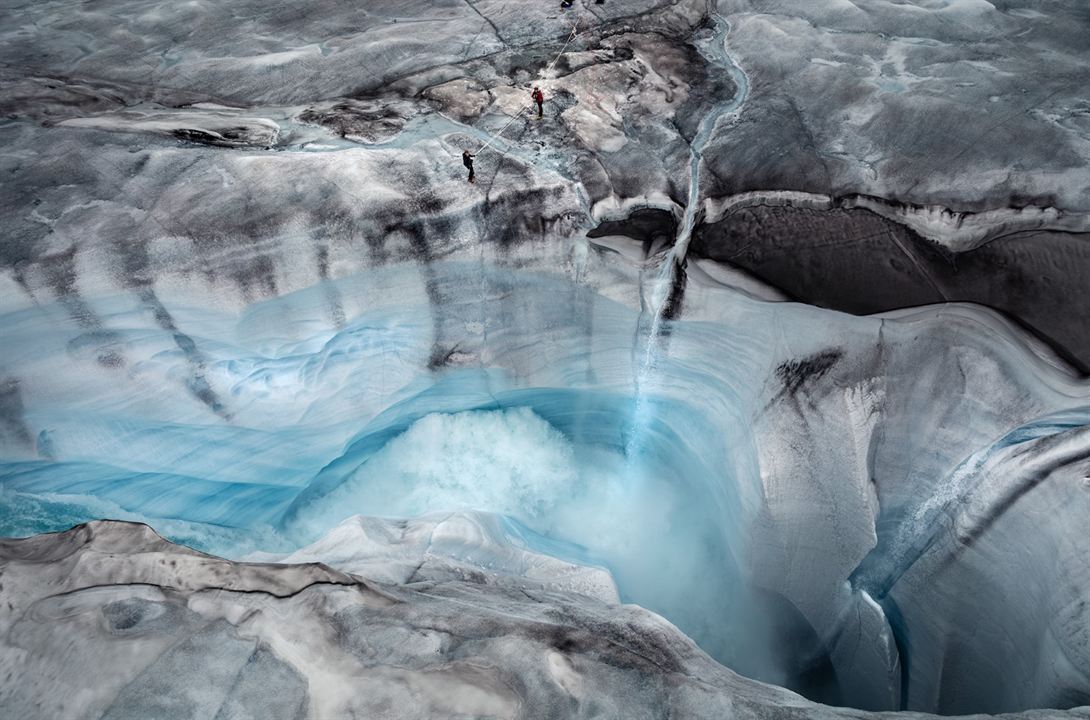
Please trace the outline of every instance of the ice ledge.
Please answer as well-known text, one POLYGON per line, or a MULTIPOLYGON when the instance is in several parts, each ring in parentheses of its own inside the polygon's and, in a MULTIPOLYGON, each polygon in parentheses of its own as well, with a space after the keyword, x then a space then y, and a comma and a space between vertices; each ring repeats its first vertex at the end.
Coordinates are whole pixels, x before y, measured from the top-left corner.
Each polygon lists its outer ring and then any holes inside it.
POLYGON ((868 195, 856 194, 836 197, 824 194, 781 190, 747 192, 721 198, 709 199, 704 202, 704 223, 714 223, 742 208, 761 206, 796 207, 817 210, 850 209, 864 209, 904 226, 955 253, 965 252, 1007 235, 1031 231, 1090 232, 1090 213, 1068 212, 1055 207, 1026 206, 993 209, 977 212, 960 211, 936 205, 919 205, 868 195))
MULTIPOLYGON (((288 565, 233 563, 168 543, 144 525, 98 520, 61 533, 0 542, 0 661, 5 679, 0 686, 5 711, 22 718, 191 716, 338 717, 381 714, 423 718, 463 715, 498 717, 640 717, 763 718, 789 713, 813 717, 871 717, 865 712, 816 705, 786 691, 745 679, 715 663, 664 619, 634 606, 618 606, 588 596, 556 590, 530 590, 456 580, 421 582, 406 586, 376 584, 320 564, 288 565)), ((1066 711, 1033 711, 1020 718, 1090 718, 1090 707, 1066 711)), ((381 549, 378 531, 392 527, 384 521, 352 520, 381 549)), ((337 550, 337 533, 309 549, 337 550)), ((439 521, 453 523, 463 537, 467 518, 450 516, 439 521)), ((346 543, 359 534, 350 522, 343 527, 346 543)))

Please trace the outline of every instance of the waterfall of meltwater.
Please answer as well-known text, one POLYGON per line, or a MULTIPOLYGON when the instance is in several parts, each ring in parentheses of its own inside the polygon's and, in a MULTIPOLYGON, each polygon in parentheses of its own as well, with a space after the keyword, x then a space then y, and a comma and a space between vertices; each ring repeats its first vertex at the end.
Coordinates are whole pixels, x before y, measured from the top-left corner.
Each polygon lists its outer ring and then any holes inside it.
POLYGON ((642 428, 646 427, 648 408, 646 386, 655 367, 663 325, 675 300, 679 284, 684 282, 683 273, 688 248, 700 205, 700 171, 703 150, 711 136, 720 118, 736 113, 744 103, 749 91, 748 77, 727 53, 726 39, 730 29, 729 22, 713 14, 713 33, 707 41, 698 45, 698 49, 711 65, 725 68, 737 88, 733 96, 712 106, 701 121, 690 144, 689 179, 688 199, 674 244, 652 282, 648 301, 644 302, 637 329, 637 342, 644 327, 648 329, 643 344, 643 355, 636 364, 634 420, 626 450, 630 456, 637 451, 642 428))

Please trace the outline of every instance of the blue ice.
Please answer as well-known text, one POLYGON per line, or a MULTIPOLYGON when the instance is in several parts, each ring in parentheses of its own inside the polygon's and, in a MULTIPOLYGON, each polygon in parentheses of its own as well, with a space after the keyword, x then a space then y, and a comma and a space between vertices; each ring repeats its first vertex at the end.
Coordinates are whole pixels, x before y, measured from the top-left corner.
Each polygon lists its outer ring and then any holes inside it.
MULTIPOLYGON (((0 316, 7 337, 0 363, 17 377, 34 448, 7 448, 0 466, 0 535, 21 535, 62 529, 101 516, 145 521, 170 538, 231 558, 255 551, 285 552, 307 544, 352 514, 405 518, 433 511, 466 509, 500 513, 508 518, 512 542, 610 569, 625 600, 659 611, 723 660, 744 650, 753 625, 761 620, 734 559, 742 525, 736 489, 752 481, 754 462, 736 398, 738 377, 715 378, 699 367, 669 360, 654 368, 670 381, 640 380, 642 398, 635 398, 635 367, 647 358, 640 314, 562 277, 447 262, 425 279, 415 267, 394 267, 259 302, 234 313, 185 298, 160 298, 173 316, 174 332, 156 325, 153 313, 134 294, 86 301, 110 332, 91 336, 58 305, 41 305, 0 316), (218 395, 215 412, 192 392, 197 372, 218 395), (104 342, 123 361, 120 369, 95 362, 104 342), (432 359, 449 341, 453 363, 437 369, 432 359)), ((740 339, 711 324, 671 327, 670 343, 705 347, 717 354, 740 339)))

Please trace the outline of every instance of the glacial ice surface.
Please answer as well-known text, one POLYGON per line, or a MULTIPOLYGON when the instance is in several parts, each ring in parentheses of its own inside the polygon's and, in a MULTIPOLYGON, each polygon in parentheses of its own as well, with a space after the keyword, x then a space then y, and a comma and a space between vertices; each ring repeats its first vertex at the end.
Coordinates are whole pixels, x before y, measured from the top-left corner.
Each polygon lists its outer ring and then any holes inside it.
MULTIPOLYGON (((1001 3, 902 3, 606 2, 549 77, 534 76, 570 30, 545 6, 482 2, 370 3, 365 7, 133 4, 148 10, 120 22, 103 8, 48 1, 0 13, 27 17, 1 25, 5 237, 0 249, 0 536, 34 536, 0 544, 0 676, 0 699, 23 716, 241 713, 259 707, 322 718, 398 707, 404 716, 516 715, 527 705, 570 717, 657 715, 764 717, 787 713, 858 717, 734 675, 785 686, 814 700, 863 708, 960 714, 1090 705, 1089 385, 1041 340, 984 306, 897 301, 864 318, 806 306, 724 264, 735 250, 722 238, 782 242, 770 219, 781 206, 805 209, 807 245, 835 244, 881 217, 954 257, 968 246, 1000 247, 1011 231, 1049 276, 1077 284, 1082 253, 1056 248, 1052 233, 1084 234, 1087 140, 1078 94, 1083 11, 1068 1, 1037 17, 1001 3), (550 122, 521 121, 478 160, 479 185, 467 188, 457 156, 490 140, 525 103, 518 83, 547 83, 550 122), (227 560, 171 545, 140 526, 93 523, 59 535, 39 535, 101 518, 146 522, 165 537, 227 560), (1045 58, 1056 70, 1026 99, 1017 86, 1045 58), (931 108, 934 120, 903 133, 904 105, 931 108), (1045 139, 1017 149, 1018 172, 1010 172, 1013 133, 1045 139), (110 669, 95 659, 122 646, 129 655, 110 669), (279 678, 275 703, 259 696, 266 677, 279 678), (178 39, 169 27, 191 21, 202 31, 178 39), (254 17, 246 28, 226 22, 232 12, 254 17), (976 131, 1006 117, 995 138, 976 131)), ((865 233, 880 264, 936 282, 896 233, 865 233)), ((1054 307, 1027 291, 1007 310, 1026 321, 1054 307)), ((1020 271, 998 267, 992 276, 1017 285, 1020 271)), ((1056 326, 1082 339, 1078 319, 1056 326)), ((835 261, 820 282, 837 283, 835 261)))

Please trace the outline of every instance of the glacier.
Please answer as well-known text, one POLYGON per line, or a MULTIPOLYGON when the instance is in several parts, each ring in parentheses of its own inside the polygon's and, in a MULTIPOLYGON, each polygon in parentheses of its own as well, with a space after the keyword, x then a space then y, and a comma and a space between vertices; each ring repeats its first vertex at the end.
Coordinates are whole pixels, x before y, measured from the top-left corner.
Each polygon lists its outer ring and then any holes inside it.
POLYGON ((1084 296, 1090 154, 1085 102, 1086 14, 1078 3, 718 2, 585 3, 571 16, 537 4, 490 1, 289 5, 111 2, 97 8, 55 0, 0 10, 4 215, 0 271, 0 707, 17 717, 867 717, 868 711, 1090 718, 1090 393, 1084 296), (543 83, 549 118, 509 124, 527 102, 520 85, 543 83), (458 156, 489 143, 468 186, 458 156))

